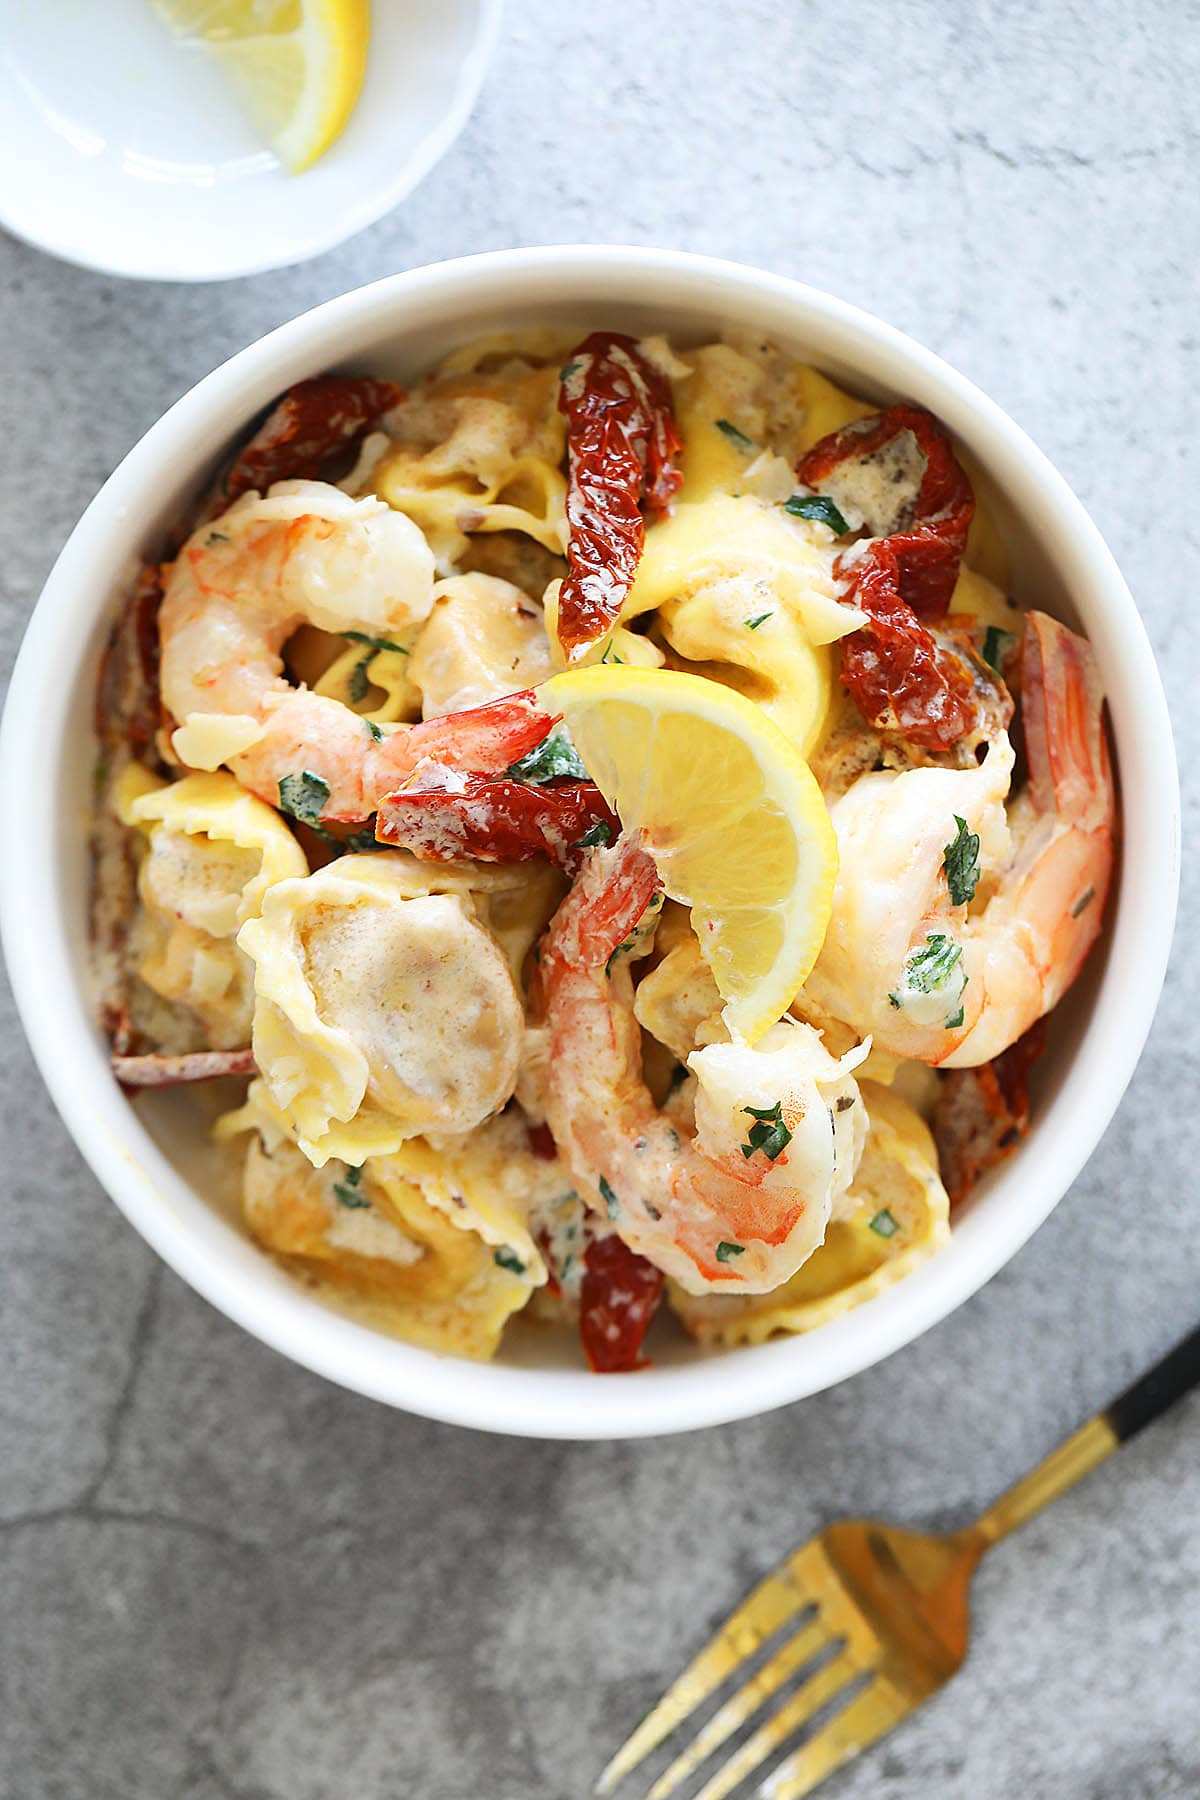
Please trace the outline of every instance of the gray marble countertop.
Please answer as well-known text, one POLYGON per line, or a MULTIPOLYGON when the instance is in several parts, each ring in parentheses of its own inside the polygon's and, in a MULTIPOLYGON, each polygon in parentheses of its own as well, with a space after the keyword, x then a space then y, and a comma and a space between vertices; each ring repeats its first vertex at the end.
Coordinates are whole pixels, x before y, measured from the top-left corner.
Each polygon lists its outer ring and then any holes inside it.
MULTIPOLYGON (((821 1522, 849 1511, 938 1524, 961 1521, 1196 1322, 1200 1284, 1196 859, 1187 851, 1182 912, 1166 993, 1138 1076, 1094 1159, 1046 1226, 988 1288, 913 1347, 836 1390, 766 1418, 677 1440, 561 1447, 475 1435, 411 1419, 334 1389, 250 1340, 159 1265, 84 1169, 36 1077, 9 1005, 0 1036, 7 1190, 0 1261, 6 1375, 0 1386, 0 1795, 28 1800, 581 1800, 608 1753, 753 1578, 821 1522)), ((71 268, 0 238, 0 588, 6 669, 43 578, 79 512, 128 447, 198 377, 265 330, 315 302, 396 269, 483 248, 586 239, 664 244, 723 254, 799 276, 893 319, 978 381, 1046 448, 1097 518, 1141 602, 1172 700, 1192 839, 1198 807, 1197 450, 1197 13, 1185 0, 1030 4, 902 3, 562 7, 553 0, 513 0, 476 116, 450 154, 402 209, 344 248, 293 271, 206 288, 130 285, 71 268)), ((988 1560, 976 1585, 973 1653, 953 1687, 827 1791, 890 1800, 1165 1800, 1200 1795, 1200 1399, 1194 1398, 988 1560)))

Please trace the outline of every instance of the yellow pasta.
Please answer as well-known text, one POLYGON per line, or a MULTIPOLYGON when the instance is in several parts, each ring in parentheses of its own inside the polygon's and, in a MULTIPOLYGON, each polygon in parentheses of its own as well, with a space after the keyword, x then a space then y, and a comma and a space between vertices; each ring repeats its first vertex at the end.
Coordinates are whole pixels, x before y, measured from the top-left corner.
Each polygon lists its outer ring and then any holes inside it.
POLYGON ((213 1048, 234 1048, 246 1044, 250 1029, 252 968, 234 940, 241 924, 257 915, 266 895, 278 882, 307 872, 307 863, 290 830, 275 811, 243 790, 233 777, 223 772, 191 774, 174 783, 163 783, 136 764, 122 772, 115 801, 120 818, 143 835, 146 845, 137 880, 142 913, 134 932, 140 978, 161 998, 185 1006, 199 1019, 213 1048))

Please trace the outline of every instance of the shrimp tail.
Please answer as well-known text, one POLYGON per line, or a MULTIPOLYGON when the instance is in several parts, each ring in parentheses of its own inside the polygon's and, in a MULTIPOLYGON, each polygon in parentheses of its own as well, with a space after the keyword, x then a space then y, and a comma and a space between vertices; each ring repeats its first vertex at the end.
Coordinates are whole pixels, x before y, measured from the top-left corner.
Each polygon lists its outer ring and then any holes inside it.
POLYGON ((372 759, 383 777, 391 775, 397 786, 425 763, 436 763, 481 774, 502 774, 549 735, 561 716, 543 710, 534 689, 527 689, 470 709, 421 722, 392 733, 375 749, 372 759))
POLYGON ((641 845, 640 834, 623 834, 611 849, 593 849, 588 855, 580 875, 552 923, 554 953, 561 962, 576 970, 591 971, 603 966, 636 925, 662 884, 654 860, 641 845))
POLYGON ((1022 718, 1031 793, 1037 811, 1074 819, 1086 831, 1102 821, 1112 811, 1112 777, 1102 720, 1103 692, 1091 644, 1045 613, 1029 612, 1021 649, 1022 718))

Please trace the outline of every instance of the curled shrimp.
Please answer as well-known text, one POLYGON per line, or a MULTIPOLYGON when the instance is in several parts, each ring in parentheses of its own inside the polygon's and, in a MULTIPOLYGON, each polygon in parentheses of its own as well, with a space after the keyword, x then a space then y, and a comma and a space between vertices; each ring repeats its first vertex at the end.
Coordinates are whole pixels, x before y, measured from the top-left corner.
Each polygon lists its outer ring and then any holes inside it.
POLYGON ((553 724, 527 693, 417 726, 371 726, 343 702, 291 685, 284 675, 282 649, 301 623, 386 642, 422 623, 434 605, 434 559, 417 525, 374 498, 354 500, 324 482, 290 481, 276 484, 265 497, 247 492, 214 523, 201 526, 184 545, 167 580, 160 615, 162 701, 179 726, 172 741, 183 762, 206 769, 225 763, 245 786, 270 804, 281 804, 289 778, 301 784, 299 817, 343 822, 362 821, 426 759, 483 772, 502 771, 543 738, 553 724))
POLYGON ((830 808, 841 858, 830 929, 804 992, 820 1008, 893 1054, 947 1067, 973 1067, 994 1059, 1056 1005, 1075 979, 1100 929, 1113 861, 1114 791, 1101 715, 1103 698, 1091 646, 1057 621, 1030 612, 1021 651, 1021 690, 1028 782, 1013 799, 1009 793, 1015 757, 1006 732, 996 731, 980 766, 963 769, 925 767, 865 774, 830 808))
POLYGON ((658 904, 659 880, 653 861, 634 838, 623 838, 610 850, 592 850, 575 884, 552 921, 541 948, 540 979, 549 1043, 546 1113, 553 1135, 583 1197, 627 1244, 694 1293, 767 1291, 788 1278, 822 1242, 832 1205, 843 1196, 855 1172, 867 1124, 851 1069, 867 1054, 864 1046, 835 1061, 812 1028, 789 1019, 771 1028, 753 1048, 741 1043, 709 1044, 689 1055, 687 1067, 695 1080, 694 1127, 676 1105, 669 1114, 657 1108, 642 1078, 640 1037, 625 939, 658 904))

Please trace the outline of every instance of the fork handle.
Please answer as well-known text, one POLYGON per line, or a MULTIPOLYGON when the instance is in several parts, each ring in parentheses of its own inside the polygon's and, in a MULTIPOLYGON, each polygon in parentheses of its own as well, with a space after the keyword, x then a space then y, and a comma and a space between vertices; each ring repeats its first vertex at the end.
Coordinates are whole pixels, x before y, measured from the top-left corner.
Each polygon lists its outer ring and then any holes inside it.
POLYGON ((1007 1535, 1077 1483, 1118 1448, 1200 1383, 1200 1327, 1196 1328, 1107 1407, 1086 1422, 1002 1496, 977 1520, 971 1531, 983 1549, 1007 1535))

